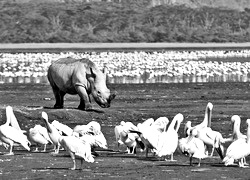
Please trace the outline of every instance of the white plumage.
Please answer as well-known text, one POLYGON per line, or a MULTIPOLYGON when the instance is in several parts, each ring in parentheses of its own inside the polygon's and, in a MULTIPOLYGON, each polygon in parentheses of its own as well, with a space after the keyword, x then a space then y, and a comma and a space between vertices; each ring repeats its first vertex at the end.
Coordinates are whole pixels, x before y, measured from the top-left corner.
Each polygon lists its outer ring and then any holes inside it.
POLYGON ((160 157, 164 156, 171 155, 171 161, 173 161, 173 154, 178 146, 178 132, 180 124, 183 120, 184 118, 182 114, 180 113, 178 113, 173 119, 166 132, 162 132, 159 137, 159 140, 156 152, 156 156, 157 155, 160 157), (176 130, 175 128, 176 125, 176 130))
POLYGON ((116 140, 118 144, 118 149, 121 144, 124 144, 127 148, 128 153, 135 154, 136 152, 136 147, 139 147, 138 144, 140 140, 138 134, 134 133, 130 133, 131 129, 133 131, 138 131, 138 128, 131 122, 127 122, 121 121, 120 125, 116 126, 115 127, 114 129, 116 140))
POLYGON ((46 112, 42 112, 42 117, 45 123, 48 133, 49 136, 51 140, 54 145, 55 149, 55 153, 59 153, 60 144, 59 140, 61 136, 59 132, 53 125, 49 123, 48 118, 48 114, 46 112))
POLYGON ((197 138, 201 139, 207 147, 208 146, 212 146, 212 150, 210 156, 213 156, 214 150, 215 149, 216 149, 221 159, 223 159, 224 153, 224 148, 222 144, 223 143, 225 142, 220 132, 212 130, 211 127, 211 118, 212 114, 213 104, 209 102, 207 105, 204 119, 202 123, 192 128, 191 133, 193 132, 193 129, 195 129, 198 131, 197 134, 197 138))
POLYGON ((156 128, 158 130, 162 132, 166 131, 167 126, 169 122, 168 118, 166 117, 160 117, 156 119, 151 125, 151 126, 156 128))
POLYGON ((91 133, 95 135, 101 133, 101 126, 98 122, 94 121, 89 122, 87 125, 77 125, 73 128, 73 132, 76 132, 82 135, 83 135, 87 133, 91 133))
POLYGON ((6 123, 0 126, 0 140, 4 143, 9 145, 10 146, 10 150, 8 154, 6 155, 13 155, 13 147, 15 143, 20 144, 27 150, 30 151, 30 146, 29 148, 30 143, 27 138, 27 136, 23 134, 25 132, 21 130, 13 112, 13 108, 11 106, 7 106, 6 109, 6 123))
POLYGON ((189 134, 188 137, 183 138, 179 139, 179 147, 182 153, 189 156, 190 160, 190 164, 192 167, 192 159, 193 157, 198 159, 199 161, 197 166, 200 166, 201 160, 202 159, 207 157, 207 155, 205 153, 205 146, 203 141, 198 138, 196 138, 198 131, 197 133, 197 129, 194 129, 192 134, 189 134))
POLYGON ((244 158, 250 154, 250 119, 247 119, 246 123, 247 125, 247 140, 246 140, 243 138, 241 138, 231 143, 227 150, 225 158, 224 157, 223 162, 225 163, 225 167, 226 166, 230 165, 234 163, 234 160, 239 160, 239 167, 246 167, 244 164, 244 158))
POLYGON ((52 143, 52 141, 51 141, 46 128, 41 126, 42 125, 35 125, 34 127, 29 129, 28 134, 28 138, 30 142, 35 144, 36 146, 35 152, 36 151, 38 151, 38 146, 36 145, 44 145, 43 153, 44 151, 45 153, 47 144, 52 143))
POLYGON ((69 154, 70 155, 73 162, 73 167, 70 169, 75 170, 76 168, 76 157, 79 157, 81 160, 81 168, 82 170, 83 160, 93 163, 94 161, 94 159, 91 153, 91 147, 89 142, 87 141, 89 140, 82 140, 77 137, 73 136, 61 136, 59 140, 60 143, 69 154))
POLYGON ((61 135, 71 136, 73 132, 73 129, 68 126, 64 124, 59 122, 60 121, 54 120, 51 124, 59 131, 61 135))

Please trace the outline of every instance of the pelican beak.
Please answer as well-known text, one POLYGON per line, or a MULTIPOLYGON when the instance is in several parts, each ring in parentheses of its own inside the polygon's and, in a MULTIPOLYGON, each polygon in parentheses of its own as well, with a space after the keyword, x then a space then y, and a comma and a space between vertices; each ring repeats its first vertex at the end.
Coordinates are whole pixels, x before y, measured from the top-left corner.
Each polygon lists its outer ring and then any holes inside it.
POLYGON ((222 160, 223 160, 224 156, 224 147, 220 144, 218 148, 215 148, 219 155, 222 160))

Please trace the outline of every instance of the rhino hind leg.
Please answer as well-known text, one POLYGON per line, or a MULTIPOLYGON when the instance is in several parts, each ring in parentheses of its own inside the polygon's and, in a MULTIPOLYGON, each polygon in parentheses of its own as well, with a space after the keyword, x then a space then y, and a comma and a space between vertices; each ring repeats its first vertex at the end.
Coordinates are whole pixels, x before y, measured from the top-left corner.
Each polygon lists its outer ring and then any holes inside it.
POLYGON ((64 103, 64 97, 66 93, 62 91, 54 89, 53 90, 55 96, 56 102, 54 106, 55 109, 60 109, 64 107, 63 105, 64 103))

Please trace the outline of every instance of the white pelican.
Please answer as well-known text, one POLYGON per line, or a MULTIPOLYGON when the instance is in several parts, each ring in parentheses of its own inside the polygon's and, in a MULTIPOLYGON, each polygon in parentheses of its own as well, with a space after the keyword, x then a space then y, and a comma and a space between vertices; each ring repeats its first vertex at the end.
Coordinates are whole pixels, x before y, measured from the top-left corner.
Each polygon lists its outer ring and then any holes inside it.
POLYGON ((178 146, 178 132, 180 124, 183 121, 184 117, 181 113, 178 113, 173 119, 166 132, 162 132, 159 138, 159 142, 157 147, 156 154, 157 155, 160 157, 164 156, 171 155, 171 161, 174 161, 173 156, 173 154, 178 146), (176 124, 176 128, 175 130, 175 126, 176 124))
POLYGON ((61 136, 59 139, 59 141, 62 146, 69 154, 70 155, 73 162, 73 166, 71 169, 71 170, 75 170, 76 168, 76 157, 79 157, 81 160, 81 168, 82 170, 83 160, 84 160, 88 162, 94 162, 94 159, 91 153, 91 147, 88 141, 86 140, 87 141, 82 140, 77 137, 73 136, 61 136))
POLYGON ((226 166, 233 164, 234 164, 234 160, 239 160, 239 167, 248 167, 244 165, 244 158, 250 154, 250 119, 248 119, 246 120, 247 128, 247 140, 245 140, 242 138, 235 141, 231 143, 227 150, 225 158, 224 157, 223 162, 225 163, 225 167, 226 166))
POLYGON ((73 132, 76 132, 82 135, 86 134, 87 133, 99 134, 101 131, 101 126, 98 122, 94 121, 89 122, 87 125, 77 125, 73 128, 73 132))
POLYGON ((192 159, 193 157, 199 159, 198 165, 196 166, 200 166, 201 160, 202 159, 207 157, 207 155, 205 153, 205 146, 203 141, 196 137, 198 134, 198 133, 197 129, 195 129, 191 132, 193 133, 188 135, 190 136, 183 138, 179 139, 179 147, 182 153, 189 156, 190 160, 190 164, 192 167, 192 159))
POLYGON ((247 139, 247 136, 241 133, 240 130, 241 119, 238 115, 234 115, 231 117, 231 121, 233 124, 233 141, 243 138, 241 139, 247 139))
POLYGON ((191 128, 193 129, 195 128, 199 130, 200 129, 206 128, 207 127, 211 127, 211 120, 212 112, 213 104, 209 102, 208 103, 206 107, 205 112, 205 113, 203 121, 199 124, 191 128))
POLYGON ((14 128, 23 132, 27 132, 23 130, 22 131, 17 120, 14 114, 13 108, 11 106, 7 106, 6 109, 6 116, 7 122, 8 120, 13 128, 14 126, 14 128))
POLYGON ((98 135, 90 134, 84 134, 83 136, 79 136, 79 139, 86 141, 88 141, 90 145, 92 150, 94 151, 94 149, 99 147, 100 148, 106 149, 108 148, 107 145, 107 141, 105 137, 101 131, 98 135))
POLYGON ((159 131, 163 132, 166 131, 167 126, 169 122, 169 119, 166 117, 160 117, 158 118, 150 125, 156 127, 159 131))
MULTIPOLYGON (((227 141, 233 141, 240 140, 245 141, 247 140, 247 136, 241 133, 240 130, 241 119, 240 116, 236 115, 234 115, 231 117, 231 121, 233 126, 233 133, 231 137, 227 138, 227 141)), ((244 164, 247 165, 245 157, 243 159, 244 164)), ((227 150, 228 151, 230 151, 229 147, 227 150)))
POLYGON ((73 134, 71 135, 74 135, 78 137, 82 140, 85 141, 87 140, 89 143, 91 147, 92 152, 94 152, 94 149, 98 147, 100 148, 107 149, 107 141, 104 135, 101 130, 101 126, 98 122, 94 121, 92 121, 87 124, 88 125, 77 125, 73 130, 73 134))
POLYGON ((30 146, 29 148, 30 143, 27 138, 27 136, 22 133, 25 132, 21 130, 16 119, 17 118, 13 118, 13 111, 12 107, 8 106, 6 108, 6 123, 0 126, 0 140, 4 143, 10 146, 10 150, 8 154, 5 155, 13 155, 13 147, 15 143, 20 144, 27 150, 30 151, 30 146), (11 123, 11 127, 10 125, 11 123), (13 127, 14 126, 16 127, 13 127))
POLYGON ((197 137, 203 141, 206 146, 212 146, 212 151, 210 155, 211 156, 213 156, 214 148, 217 151, 221 159, 223 159, 224 153, 224 148, 222 144, 223 143, 225 143, 225 141, 220 132, 212 130, 211 127, 211 119, 213 104, 209 102, 207 105, 204 119, 202 123, 193 127, 191 131, 191 135, 192 134, 193 129, 197 129, 198 132, 197 137))
POLYGON ((144 125, 150 126, 154 123, 154 119, 152 118, 148 118, 150 119, 147 119, 141 123, 144 125))
POLYGON ((191 123, 191 121, 187 121, 184 127, 184 133, 185 137, 189 136, 191 132, 192 128, 191 123))
POLYGON ((32 144, 33 143, 36 144, 36 146, 35 152, 39 151, 38 150, 38 146, 37 146, 39 144, 44 145, 43 153, 44 151, 45 153, 47 144, 52 143, 52 141, 51 141, 46 128, 45 128, 40 125, 35 125, 34 128, 30 128, 28 132, 28 138, 32 144))
POLYGON ((60 134, 62 135, 71 136, 73 132, 73 129, 68 126, 64 124, 59 122, 60 121, 54 120, 51 124, 60 132, 61 132, 60 134))
POLYGON ((121 144, 123 144, 123 142, 121 140, 121 133, 123 130, 123 128, 121 124, 116 126, 115 125, 114 130, 115 136, 117 144, 118 150, 119 150, 121 144))
POLYGON ((53 125, 49 123, 48 118, 48 117, 47 113, 43 111, 42 113, 42 117, 45 123, 48 133, 49 136, 54 145, 55 149, 55 153, 59 153, 60 144, 59 139, 61 136, 59 132, 53 125))
POLYGON ((140 138, 139 138, 138 134, 134 133, 130 133, 130 131, 138 131, 138 129, 133 123, 129 122, 127 122, 121 121, 120 125, 116 126, 115 127, 114 129, 116 138, 118 145, 118 149, 120 144, 124 144, 127 148, 128 153, 131 154, 135 154, 136 152, 136 147, 141 147, 143 150, 144 146, 142 142, 140 142, 140 138))

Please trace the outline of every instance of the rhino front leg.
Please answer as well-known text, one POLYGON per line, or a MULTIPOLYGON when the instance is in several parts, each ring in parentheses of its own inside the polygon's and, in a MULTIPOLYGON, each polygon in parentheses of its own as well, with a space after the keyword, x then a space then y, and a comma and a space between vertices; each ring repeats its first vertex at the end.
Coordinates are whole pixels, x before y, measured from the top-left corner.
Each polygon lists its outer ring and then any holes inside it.
POLYGON ((63 108, 64 101, 64 97, 66 93, 62 91, 55 89, 53 89, 54 94, 55 96, 56 102, 54 106, 55 109, 59 109, 63 108))
POLYGON ((85 88, 85 87, 78 85, 76 85, 75 88, 77 92, 80 97, 80 103, 78 107, 78 109, 84 110, 88 111, 86 110, 92 110, 92 106, 91 103, 90 98, 85 88))

